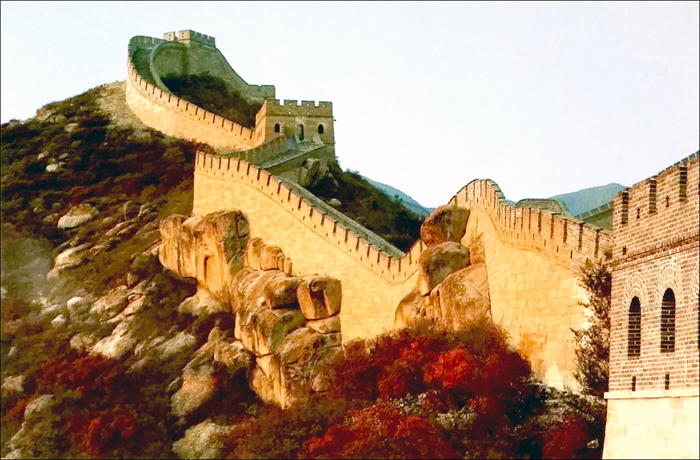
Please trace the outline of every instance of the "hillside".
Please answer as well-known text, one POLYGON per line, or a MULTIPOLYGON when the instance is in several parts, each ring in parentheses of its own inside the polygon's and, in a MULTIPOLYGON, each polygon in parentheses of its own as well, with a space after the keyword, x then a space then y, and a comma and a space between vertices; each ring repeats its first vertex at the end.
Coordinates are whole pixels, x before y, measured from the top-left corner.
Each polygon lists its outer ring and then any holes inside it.
POLYGON ((394 198, 401 202, 404 206, 417 215, 421 217, 427 217, 434 208, 426 208, 421 205, 411 197, 398 189, 386 184, 372 180, 364 176, 361 176, 374 187, 378 189, 391 198, 394 198))
POLYGON ((557 199, 563 202, 573 216, 580 215, 595 208, 611 202, 620 190, 628 188, 620 184, 612 183, 603 186, 593 187, 569 193, 562 194, 551 197, 553 199, 557 199))
MULTIPOLYGON (((2 456, 6 458, 255 458, 416 457, 423 458, 600 456, 604 407, 597 399, 551 389, 536 380, 527 362, 507 345, 505 333, 489 322, 475 323, 456 334, 413 328, 347 344, 325 360, 311 386, 316 394, 303 405, 284 410, 266 402, 251 389, 252 355, 233 339, 236 319, 228 306, 207 295, 196 282, 164 268, 154 251, 161 238, 160 223, 171 214, 191 214, 194 151, 207 147, 166 136, 141 124, 124 104, 124 83, 113 83, 43 107, 34 119, 2 125, 2 456)), ((350 216, 400 247, 415 241, 422 220, 356 174, 335 167, 309 190, 350 216)), ((297 369, 321 365, 296 356, 297 369)), ((254 291, 251 284, 241 281, 240 289, 254 291)))

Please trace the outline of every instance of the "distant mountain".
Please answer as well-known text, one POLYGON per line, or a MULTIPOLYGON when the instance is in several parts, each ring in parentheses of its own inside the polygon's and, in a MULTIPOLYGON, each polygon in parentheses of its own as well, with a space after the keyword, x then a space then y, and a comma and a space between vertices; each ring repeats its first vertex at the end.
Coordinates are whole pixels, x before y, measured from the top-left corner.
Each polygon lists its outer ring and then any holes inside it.
POLYGON ((606 185, 584 189, 574 192, 558 195, 551 198, 560 200, 565 204, 572 215, 576 216, 607 203, 611 202, 619 191, 628 188, 620 184, 612 183, 606 185))
POLYGON ((371 180, 365 176, 361 176, 373 186, 382 191, 383 193, 392 198, 397 197, 401 200, 405 207, 422 217, 427 217, 434 208, 426 208, 421 205, 411 197, 403 192, 389 185, 371 180))

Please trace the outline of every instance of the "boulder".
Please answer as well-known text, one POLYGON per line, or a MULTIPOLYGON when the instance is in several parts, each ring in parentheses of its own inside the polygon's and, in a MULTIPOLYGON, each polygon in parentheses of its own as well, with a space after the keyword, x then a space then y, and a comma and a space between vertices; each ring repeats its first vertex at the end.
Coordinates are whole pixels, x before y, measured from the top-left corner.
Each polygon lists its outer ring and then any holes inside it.
POLYGON ((58 228, 65 229, 74 228, 93 219, 98 213, 94 207, 86 203, 81 204, 81 205, 71 208, 69 212, 60 218, 58 222, 58 228))
POLYGON ((186 430, 183 438, 174 442, 172 450, 179 458, 186 459, 197 459, 220 458, 224 457, 220 450, 225 446, 223 441, 224 437, 231 430, 230 426, 219 425, 209 419, 191 427, 186 430))
POLYGON ((470 211, 466 208, 453 205, 451 206, 441 206, 435 209, 424 221, 420 230, 421 239, 428 247, 442 243, 449 242, 459 242, 465 233, 470 211))
POLYGON ((265 245, 262 239, 258 237, 256 237, 249 240, 244 254, 243 263, 244 267, 248 267, 254 270, 261 270, 261 266, 260 253, 262 249, 265 245))
POLYGON ((24 390, 23 385, 25 380, 24 376, 20 375, 18 376, 12 376, 5 378, 0 389, 0 393, 2 400, 2 405, 3 409, 10 407, 16 400, 24 394, 24 390))
POLYGON ((84 333, 78 333, 71 338, 69 343, 71 348, 74 349, 80 353, 87 351, 93 347, 97 343, 99 339, 95 335, 84 333))
POLYGON ((136 338, 132 336, 129 321, 124 321, 117 326, 116 326, 111 335, 101 340, 95 344, 91 350, 91 354, 100 354, 108 358, 120 359, 123 355, 134 348, 138 342, 136 338))
POLYGON ((88 250, 91 246, 89 242, 81 245, 67 249, 60 253, 55 259, 55 268, 62 269, 74 267, 81 265, 87 260, 88 250))
POLYGON ((204 288, 199 287, 196 294, 184 300, 178 307, 178 311, 182 313, 188 313, 197 316, 204 315, 206 316, 221 312, 231 312, 231 308, 218 300, 214 295, 204 288))
POLYGON ((183 372, 183 382, 181 388, 172 395, 171 400, 171 407, 174 414, 178 417, 185 417, 195 411, 204 404, 212 399, 218 392, 218 379, 214 376, 215 368, 209 360, 203 358, 199 355, 192 360, 185 368, 183 372))
POLYGON ((247 369, 252 365, 252 356, 244 347, 241 342, 237 341, 232 342, 224 341, 214 348, 214 353, 213 355, 214 361, 224 364, 227 368, 229 373, 235 373, 244 368, 247 369))
POLYGON ((124 285, 120 285, 108 292, 107 294, 96 301, 90 311, 93 315, 97 316, 100 320, 108 320, 113 318, 123 311, 128 303, 128 299, 129 289, 124 285))
POLYGON ((171 339, 166 341, 159 346, 158 349, 161 353, 161 359, 166 360, 171 359, 173 356, 188 353, 194 350, 196 343, 196 338, 192 335, 182 331, 171 339))
POLYGON ((402 298, 395 312, 394 327, 398 329, 406 327, 414 327, 425 321, 426 309, 426 300, 421 294, 418 288, 415 288, 402 298))
POLYGON ((272 354, 289 333, 304 324, 304 317, 299 309, 269 309, 263 306, 250 310, 242 309, 236 313, 235 336, 247 349, 258 355, 272 354))
POLYGON ((307 327, 301 327, 288 335, 274 354, 258 357, 256 367, 253 371, 251 378, 251 386, 264 402, 275 404, 283 408, 287 408, 307 401, 312 391, 312 384, 324 363, 334 356, 341 344, 340 333, 321 334, 307 327))
POLYGON ((272 309, 288 307, 297 303, 297 289, 302 279, 295 277, 291 277, 280 271, 278 275, 268 280, 264 287, 264 296, 267 307, 272 309))
POLYGON ((260 269, 265 270, 275 270, 279 269, 279 259, 284 258, 284 254, 280 247, 275 246, 271 246, 265 245, 260 248, 259 257, 260 269))
POLYGON ((52 327, 56 327, 56 328, 64 326, 66 324, 67 320, 64 314, 60 314, 54 318, 51 322, 52 327))
POLYGON ((476 264, 450 274, 438 287, 439 295, 440 314, 444 325, 447 329, 455 331, 486 318, 491 319, 489 291, 487 273, 485 264, 476 264))
POLYGON ((26 422, 42 418, 51 407, 56 403, 52 394, 45 394, 32 399, 26 406, 24 414, 24 421, 26 422))
POLYGON ((248 269, 243 269, 234 277, 230 289, 232 307, 235 313, 242 309, 250 311, 266 303, 265 294, 265 287, 270 280, 281 277, 287 277, 281 272, 276 270, 262 271, 255 271, 248 269))
POLYGON ((340 312, 342 296, 341 284, 339 280, 327 276, 315 275, 311 275, 303 278, 297 289, 297 296, 300 308, 306 318, 311 320, 318 319, 322 319, 336 314, 340 312))
POLYGON ((465 246, 455 242, 446 242, 431 246, 422 252, 419 258, 419 288, 421 295, 427 295, 431 290, 445 279, 448 275, 469 265, 470 262, 469 251, 465 246))
POLYGON ((339 315, 335 315, 324 319, 316 320, 309 320, 306 324, 306 326, 315 331, 322 334, 337 332, 341 332, 341 324, 339 315))

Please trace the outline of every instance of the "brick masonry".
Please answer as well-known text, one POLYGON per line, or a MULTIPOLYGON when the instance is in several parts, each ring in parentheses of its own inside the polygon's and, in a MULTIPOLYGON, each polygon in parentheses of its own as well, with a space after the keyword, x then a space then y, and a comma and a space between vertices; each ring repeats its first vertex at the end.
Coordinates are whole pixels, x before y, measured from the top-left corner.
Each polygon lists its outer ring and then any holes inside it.
POLYGON ((698 458, 698 421, 699 355, 699 227, 698 153, 620 193, 613 204, 613 240, 610 383, 607 430, 604 457, 609 458, 698 458), (662 302, 665 294, 671 288, 675 298, 675 317, 674 352, 662 351, 662 302), (639 352, 630 349, 630 307, 634 300, 641 308, 639 352))

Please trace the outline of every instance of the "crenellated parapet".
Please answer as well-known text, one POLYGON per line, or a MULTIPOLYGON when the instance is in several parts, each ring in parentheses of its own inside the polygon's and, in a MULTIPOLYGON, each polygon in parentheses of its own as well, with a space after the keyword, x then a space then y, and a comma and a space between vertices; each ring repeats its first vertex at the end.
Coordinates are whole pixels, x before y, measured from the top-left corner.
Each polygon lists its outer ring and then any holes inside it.
POLYGON ((499 186, 495 182, 488 180, 473 180, 459 191, 450 201, 450 203, 471 208, 478 207, 486 211, 493 221, 501 240, 513 246, 544 254, 553 259, 559 264, 573 270, 588 260, 609 260, 612 246, 612 238, 610 232, 573 217, 556 213, 539 207, 531 207, 513 206, 507 203, 499 186))
MULTIPOLYGON (((141 36, 134 37, 129 41, 127 68, 127 102, 136 115, 147 125, 169 135, 209 144, 220 152, 236 152, 236 155, 259 164, 284 156, 285 152, 279 152, 279 146, 288 147, 287 138, 299 143, 325 145, 329 148, 320 153, 334 155, 334 136, 332 106, 331 102, 294 101, 286 100, 282 103, 274 98, 275 88, 270 85, 249 85, 233 70, 216 46, 214 38, 191 30, 166 32, 163 39, 141 36), (238 92, 245 99, 263 104, 256 118, 255 128, 246 127, 217 115, 172 94, 162 80, 166 75, 198 74, 207 73, 224 81, 230 90, 238 92)), ((312 148, 303 148, 307 153, 312 148)))
MULTIPOLYGON (((308 229, 342 251, 348 256, 391 284, 402 283, 416 271, 418 258, 425 246, 419 239, 406 254, 380 237, 348 217, 344 215, 303 189, 295 186, 240 158, 228 157, 198 152, 195 167, 195 174, 215 178, 242 183, 260 193, 274 202, 278 208, 294 217, 308 229)), ((195 208, 193 212, 197 214, 210 211, 198 210, 197 203, 204 196, 195 197, 195 208)))
MULTIPOLYGON (((247 150, 263 143, 264 139, 260 135, 256 135, 255 131, 210 112, 161 88, 145 79, 138 70, 132 58, 134 54, 130 53, 127 65, 127 102, 136 115, 146 124, 167 134, 209 144, 216 148, 220 148, 232 150, 247 150)), ((157 46, 162 40, 145 37, 134 37, 130 43, 130 49, 141 44, 148 44, 157 46)))

